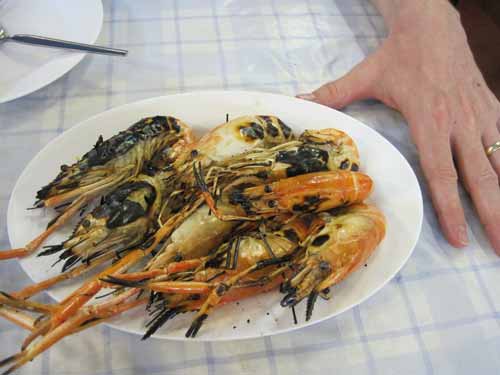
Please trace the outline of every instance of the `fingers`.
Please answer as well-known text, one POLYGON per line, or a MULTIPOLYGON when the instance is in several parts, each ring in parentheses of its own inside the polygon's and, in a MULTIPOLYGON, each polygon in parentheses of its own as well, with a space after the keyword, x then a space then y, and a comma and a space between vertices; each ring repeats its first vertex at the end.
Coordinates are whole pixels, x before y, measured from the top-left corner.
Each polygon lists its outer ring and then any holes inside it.
MULTIPOLYGON (((484 147, 486 149, 494 144, 495 142, 500 141, 500 133, 496 125, 489 125, 484 129, 482 138, 484 147)), ((493 168, 498 176, 500 176, 500 149, 489 156, 488 158, 493 168)))
POLYGON ((353 68, 349 73, 335 81, 327 83, 311 93, 297 95, 298 98, 313 101, 336 109, 340 109, 355 101, 369 98, 374 96, 372 88, 372 83, 377 79, 378 73, 378 60, 376 54, 369 57, 353 68))
POLYGON ((465 217, 458 193, 457 176, 452 157, 452 153, 449 136, 448 132, 437 129, 430 123, 419 127, 413 134, 419 151, 421 164, 430 190, 432 200, 439 219, 440 225, 447 240, 455 247, 462 247, 467 245, 468 241, 465 217))
MULTIPOLYGON (((437 213, 440 225, 446 238, 452 246, 459 247, 465 247, 468 243, 467 230, 464 212, 459 198, 457 182, 457 175, 451 157, 451 150, 448 143, 447 149, 442 149, 450 155, 442 155, 433 160, 422 160, 422 165, 429 187, 433 204, 437 213)), ((446 148, 446 143, 441 146, 446 148)))
POLYGON ((465 183, 467 187, 477 211, 479 217, 486 230, 492 246, 496 252, 500 255, 500 188, 498 182, 498 177, 486 155, 483 145, 479 136, 468 133, 465 127, 461 127, 456 133, 454 139, 456 160, 465 183))

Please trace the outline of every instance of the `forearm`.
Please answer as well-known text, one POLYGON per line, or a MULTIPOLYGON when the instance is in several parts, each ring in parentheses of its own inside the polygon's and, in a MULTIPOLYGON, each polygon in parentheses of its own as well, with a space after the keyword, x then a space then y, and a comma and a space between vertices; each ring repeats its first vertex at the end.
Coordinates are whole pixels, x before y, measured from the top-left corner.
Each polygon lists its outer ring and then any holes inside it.
POLYGON ((444 13, 456 13, 453 9, 448 0, 371 0, 382 16, 389 30, 393 30, 396 25, 403 25, 417 20, 419 15, 438 16, 444 13))

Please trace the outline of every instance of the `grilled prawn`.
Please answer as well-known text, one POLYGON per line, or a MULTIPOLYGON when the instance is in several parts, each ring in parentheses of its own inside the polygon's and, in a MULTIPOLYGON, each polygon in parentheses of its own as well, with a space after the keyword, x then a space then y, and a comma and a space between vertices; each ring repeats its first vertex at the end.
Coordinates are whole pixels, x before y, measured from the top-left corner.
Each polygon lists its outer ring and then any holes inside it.
POLYGON ((60 172, 56 178, 37 192, 34 208, 49 207, 59 208, 61 212, 54 220, 50 222, 46 230, 23 248, 0 252, 0 259, 26 256, 33 252, 55 231, 66 223, 89 202, 98 196, 110 191, 123 182, 141 173, 144 169, 153 168, 159 164, 169 163, 177 155, 180 150, 193 141, 191 131, 181 120, 167 116, 156 116, 142 119, 127 129, 105 141, 100 136, 93 149, 88 152, 78 161, 71 166, 63 165, 60 172))
POLYGON ((188 141, 192 141, 191 131, 181 120, 167 116, 156 116, 142 119, 126 130, 121 132, 105 141, 100 136, 93 149, 88 152, 77 162, 71 166, 63 165, 59 174, 53 181, 39 190, 36 195, 35 207, 53 207, 65 202, 73 200, 88 191, 103 191, 103 186, 110 182, 115 186, 128 177, 138 175, 146 164, 153 159, 157 152, 173 145, 181 139, 187 138, 188 141))
POLYGON ((357 204, 344 209, 320 214, 319 218, 324 222, 323 228, 308 239, 304 245, 305 249, 305 256, 298 261, 298 270, 290 277, 286 281, 282 289, 286 294, 281 303, 282 307, 293 306, 307 297, 306 321, 310 319, 317 296, 326 289, 340 282, 362 265, 373 252, 385 236, 385 220, 383 214, 373 206, 362 204, 357 204))

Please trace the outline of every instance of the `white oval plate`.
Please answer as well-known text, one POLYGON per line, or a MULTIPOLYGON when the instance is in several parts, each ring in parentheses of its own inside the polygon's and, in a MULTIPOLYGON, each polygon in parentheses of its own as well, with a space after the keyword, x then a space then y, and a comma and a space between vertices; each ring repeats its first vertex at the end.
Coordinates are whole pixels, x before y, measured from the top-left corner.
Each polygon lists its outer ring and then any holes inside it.
MULTIPOLYGON (((32 34, 89 44, 93 44, 99 35, 103 21, 103 8, 100 0, 5 0, 0 3, 0 21, 10 35, 19 34, 32 34)), ((7 41, 0 45, 0 66, 2 70, 0 77, 0 103, 9 101, 31 93, 45 86, 59 78, 80 62, 86 53, 26 45, 7 41)))
MULTIPOLYGON (((195 340, 207 341, 252 338, 286 332, 310 325, 332 317, 364 301, 385 285, 402 267, 412 252, 420 232, 423 212, 421 192, 415 175, 403 156, 391 144, 375 131, 347 115, 320 105, 290 97, 265 93, 228 91, 190 93, 154 98, 118 107, 93 117, 66 131, 46 146, 28 165, 17 182, 10 200, 8 214, 8 230, 11 246, 20 248, 42 231, 53 216, 53 212, 40 210, 29 211, 25 210, 33 201, 36 191, 56 175, 61 164, 74 162, 76 158, 91 148, 101 133, 106 139, 143 117, 158 114, 171 115, 184 120, 200 134, 224 121, 227 112, 231 118, 242 115, 255 114, 276 114, 299 135, 303 130, 333 127, 348 132, 358 145, 361 155, 361 170, 371 176, 374 181, 375 189, 370 200, 382 210, 387 218, 387 236, 368 262, 368 267, 363 267, 333 289, 334 298, 329 301, 318 300, 311 321, 304 322, 304 302, 297 309, 299 323, 294 325, 290 310, 279 306, 281 295, 276 291, 224 306, 216 310, 207 320, 195 340)), ((58 273, 61 266, 50 268, 56 258, 32 256, 21 260, 21 266, 35 282, 58 273)), ((109 325, 128 332, 143 333, 147 314, 140 308, 112 321, 109 325)), ((174 319, 159 330, 155 337, 173 339, 183 339, 193 314, 184 314, 174 319)), ((58 301, 75 289, 77 284, 69 283, 51 290, 49 294, 58 301)), ((48 241, 53 244, 62 242, 72 230, 68 227, 64 232, 55 235, 48 241)))

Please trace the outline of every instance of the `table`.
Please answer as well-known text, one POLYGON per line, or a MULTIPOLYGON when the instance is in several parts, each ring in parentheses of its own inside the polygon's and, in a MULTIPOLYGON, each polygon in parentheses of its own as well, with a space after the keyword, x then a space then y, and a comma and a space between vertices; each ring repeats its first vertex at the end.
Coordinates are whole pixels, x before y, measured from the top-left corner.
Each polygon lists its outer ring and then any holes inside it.
MULTIPOLYGON (((23 368, 18 374, 316 374, 336 373, 341 374, 494 374, 500 370, 500 262, 491 249, 470 204, 463 192, 471 242, 467 250, 456 250, 447 245, 439 229, 419 166, 416 150, 410 141, 405 123, 400 115, 374 100, 350 105, 346 112, 376 129, 403 153, 416 172, 424 192, 425 215, 422 233, 414 254, 403 269, 386 287, 360 306, 316 326, 288 334, 239 342, 217 343, 172 342, 155 340, 141 342, 138 337, 100 326, 65 340, 23 368)), ((199 0, 127 1, 105 1, 105 19, 99 42, 131 50, 126 59, 89 55, 71 72, 46 88, 13 102, 0 105, 0 248, 9 248, 6 225, 6 212, 10 193, 18 176, 32 157, 55 136, 86 118, 118 105, 154 96, 203 89, 239 89, 268 91, 292 95, 310 90, 345 73, 381 43, 386 32, 381 17, 366 0, 199 0)), ((0 263, 0 289, 10 291, 23 287, 30 281, 15 261, 0 263)), ((0 319, 0 358, 16 352, 25 332, 0 319)))

